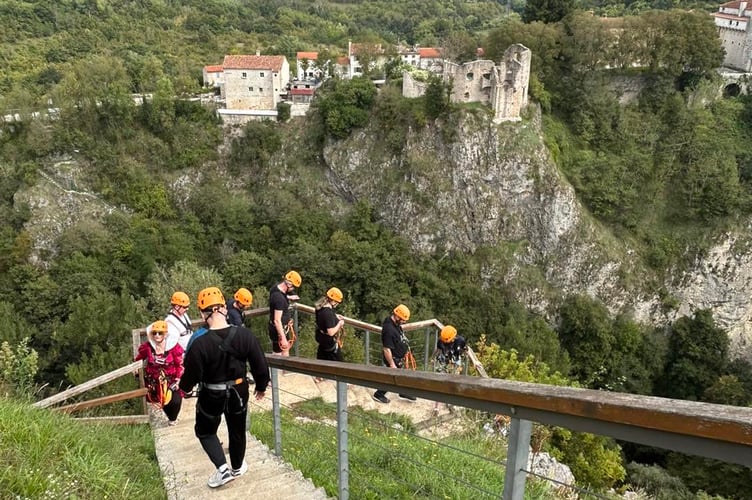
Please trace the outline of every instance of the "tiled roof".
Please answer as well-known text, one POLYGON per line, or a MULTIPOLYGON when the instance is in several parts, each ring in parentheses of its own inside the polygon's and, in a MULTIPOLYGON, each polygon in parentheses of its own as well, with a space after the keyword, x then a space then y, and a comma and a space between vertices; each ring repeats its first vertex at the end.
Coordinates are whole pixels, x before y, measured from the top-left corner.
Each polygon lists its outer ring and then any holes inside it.
POLYGON ((430 47, 425 48, 418 48, 418 52, 421 58, 441 58, 441 55, 439 49, 430 47))
POLYGON ((295 88, 293 88, 289 90, 292 95, 313 95, 314 93, 314 89, 295 88))
POLYGON ((743 17, 731 14, 721 13, 715 12, 717 13, 711 13, 711 16, 729 20, 744 22, 750 21, 748 17, 743 17))
POLYGON ((297 52, 297 56, 296 56, 298 60, 305 59, 313 60, 317 60, 318 54, 318 52, 297 52))
POLYGON ((342 56, 337 58, 337 64, 343 66, 348 66, 350 61, 349 62, 349 58, 344 56, 342 56))
POLYGON ((223 66, 221 65, 208 65, 204 67, 204 71, 208 72, 209 73, 218 72, 222 72, 223 70, 223 66))
POLYGON ((351 43, 349 47, 350 51, 350 55, 357 55, 359 51, 363 51, 370 52, 376 54, 383 54, 384 51, 381 44, 355 43, 351 43))
MULTIPOLYGON (((739 9, 741 6, 742 1, 737 0, 733 0, 735 1, 728 2, 721 5, 720 7, 723 8, 739 9)), ((743 2, 746 3, 748 2, 743 2)))
POLYGON ((284 56, 272 56, 250 55, 226 55, 223 64, 224 69, 266 69, 279 72, 283 66, 284 56))

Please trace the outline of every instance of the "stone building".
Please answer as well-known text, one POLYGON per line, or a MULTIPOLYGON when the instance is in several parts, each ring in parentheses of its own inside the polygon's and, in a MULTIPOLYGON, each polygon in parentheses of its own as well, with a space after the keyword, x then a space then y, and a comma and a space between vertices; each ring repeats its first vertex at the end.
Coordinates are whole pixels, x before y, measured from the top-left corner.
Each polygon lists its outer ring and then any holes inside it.
POLYGON ((225 100, 225 107, 229 110, 276 110, 276 106, 282 99, 282 95, 287 94, 287 87, 290 81, 290 66, 285 56, 264 56, 258 55, 226 55, 223 64, 223 72, 224 84, 222 88, 222 95, 225 100))
POLYGON ((218 88, 222 86, 223 80, 223 69, 222 65, 208 65, 203 67, 202 76, 203 74, 203 83, 204 87, 213 87, 218 88))
POLYGON ((752 18, 752 9, 748 8, 748 2, 736 0, 722 4, 716 12, 711 14, 714 18, 715 24, 718 29, 723 48, 725 49, 724 66, 749 73, 752 69, 752 33, 750 33, 750 18, 752 18))
MULTIPOLYGON (((494 111, 495 122, 520 120, 520 112, 528 103, 528 92, 531 57, 531 51, 520 44, 514 44, 506 50, 502 59, 498 65, 492 61, 481 59, 461 64, 444 60, 441 78, 451 85, 450 100, 455 103, 472 102, 479 102, 489 105, 494 111)), ((408 97, 418 97, 424 94, 427 83, 416 80, 408 71, 403 76, 403 96, 408 97)))

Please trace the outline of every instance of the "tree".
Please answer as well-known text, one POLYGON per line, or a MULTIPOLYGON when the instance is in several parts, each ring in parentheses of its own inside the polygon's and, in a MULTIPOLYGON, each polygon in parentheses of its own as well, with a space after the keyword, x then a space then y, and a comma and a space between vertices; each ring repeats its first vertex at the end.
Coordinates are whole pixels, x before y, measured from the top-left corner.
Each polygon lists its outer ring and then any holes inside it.
POLYGON ((61 123, 74 123, 77 127, 93 136, 106 132, 116 135, 127 129, 131 122, 135 108, 130 95, 130 80, 121 60, 113 57, 103 56, 93 56, 74 64, 70 71, 66 73, 54 92, 54 99, 61 110, 61 123))
POLYGON ((602 388, 604 381, 602 376, 606 371, 612 355, 612 348, 615 342, 607 309, 602 303, 581 295, 569 296, 558 310, 561 318, 558 330, 560 344, 568 351, 572 364, 572 375, 588 387, 595 388, 602 388))
POLYGON ((209 286, 219 287, 225 293, 234 293, 235 290, 224 290, 222 277, 216 270, 200 266, 194 262, 186 261, 177 261, 167 269, 158 266, 148 278, 147 289, 148 305, 154 320, 161 318, 169 308, 171 294, 176 291, 184 291, 191 299, 189 314, 192 318, 199 318, 199 313, 195 301, 199 291, 209 286))
POLYGON ((376 99, 376 87, 369 79, 362 77, 357 77, 350 80, 343 80, 333 79, 324 84, 320 90, 318 96, 313 105, 318 111, 323 122, 325 134, 336 139, 341 139, 346 137, 352 129, 365 126, 369 116, 368 112, 376 99))
POLYGON ((692 318, 682 317, 675 321, 670 329, 668 353, 663 375, 656 385, 660 396, 691 400, 701 400, 706 390, 715 384, 726 365, 729 341, 725 331, 716 327, 710 310, 698 310, 692 318))
POLYGON ((426 115, 429 119, 434 120, 446 114, 450 109, 450 103, 449 86, 439 77, 432 75, 426 88, 424 99, 424 103, 426 115))
POLYGON ((575 6, 574 0, 527 0, 522 16, 523 22, 530 23, 536 21, 540 21, 544 23, 555 23, 560 21, 568 14, 574 10, 575 6))

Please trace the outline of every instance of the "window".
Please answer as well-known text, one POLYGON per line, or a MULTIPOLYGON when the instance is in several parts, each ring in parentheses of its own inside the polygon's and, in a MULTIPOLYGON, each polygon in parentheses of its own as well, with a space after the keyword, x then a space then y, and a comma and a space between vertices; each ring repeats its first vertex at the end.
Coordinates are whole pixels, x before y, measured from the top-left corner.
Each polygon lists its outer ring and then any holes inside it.
POLYGON ((247 73, 246 72, 242 72, 241 74, 241 78, 244 79, 248 78, 247 77, 247 73))
POLYGON ((263 93, 263 88, 259 87, 259 93, 263 93))
POLYGON ((259 75, 262 79, 265 75, 264 72, 260 72, 259 75))
POLYGON ((469 81, 473 80, 474 78, 474 74, 472 72, 468 72, 466 75, 466 79, 469 81))
POLYGON ((249 92, 253 92, 253 87, 248 87, 249 92))

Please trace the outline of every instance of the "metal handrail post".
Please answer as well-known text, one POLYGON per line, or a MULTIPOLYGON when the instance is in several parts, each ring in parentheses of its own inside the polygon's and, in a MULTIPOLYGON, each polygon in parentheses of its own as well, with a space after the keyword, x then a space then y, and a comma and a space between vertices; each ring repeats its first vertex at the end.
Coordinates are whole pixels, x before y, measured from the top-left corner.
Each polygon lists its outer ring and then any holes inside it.
POLYGON ((513 417, 511 420, 508 437, 508 447, 504 487, 502 496, 502 500, 523 500, 527 475, 526 471, 529 452, 529 448, 532 429, 532 422, 513 417))
POLYGON ((279 391, 279 369, 271 368, 272 405, 273 431, 275 446, 275 456, 282 457, 282 440, 281 417, 279 391))
POLYGON ((370 365, 370 331, 365 329, 365 365, 370 365))
POLYGON ((429 371, 429 355, 431 343, 430 342, 431 332, 432 328, 428 327, 425 330, 425 342, 424 365, 424 371, 429 371))
POLYGON ((338 456, 338 500, 348 500, 349 496, 349 462, 348 439, 347 393, 348 383, 341 381, 337 381, 337 434, 338 456))
MULTIPOLYGON (((297 307, 295 307, 293 311, 293 324, 294 330, 298 335, 299 333, 299 316, 297 307)), ((297 339, 293 346, 294 356, 298 356, 299 353, 298 348, 298 344, 297 339)))

